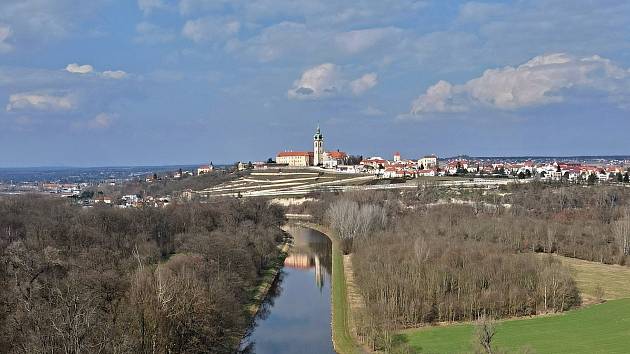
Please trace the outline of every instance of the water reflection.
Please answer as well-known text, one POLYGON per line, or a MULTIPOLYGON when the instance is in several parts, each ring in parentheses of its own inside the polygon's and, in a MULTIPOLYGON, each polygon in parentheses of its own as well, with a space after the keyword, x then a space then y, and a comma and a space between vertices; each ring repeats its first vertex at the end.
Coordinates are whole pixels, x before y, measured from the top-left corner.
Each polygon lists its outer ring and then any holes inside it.
POLYGON ((293 246, 285 262, 285 266, 270 292, 257 317, 244 346, 248 353, 264 354, 303 353, 334 353, 331 338, 330 278, 332 265, 330 240, 324 235, 314 230, 300 227, 293 227, 288 230, 293 237, 293 246))

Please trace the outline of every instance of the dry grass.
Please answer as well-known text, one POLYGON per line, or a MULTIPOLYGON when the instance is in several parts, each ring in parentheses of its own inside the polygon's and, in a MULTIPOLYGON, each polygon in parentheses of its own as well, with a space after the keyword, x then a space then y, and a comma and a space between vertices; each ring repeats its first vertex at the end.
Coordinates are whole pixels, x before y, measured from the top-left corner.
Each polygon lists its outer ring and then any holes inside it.
POLYGON ((601 296, 601 298, 608 300, 624 298, 630 298, 630 267, 615 265, 610 265, 571 258, 559 256, 553 256, 558 258, 564 264, 568 266, 572 269, 572 274, 583 297, 586 303, 590 302, 597 299, 601 296), (603 294, 598 294, 598 287, 603 290, 603 294))

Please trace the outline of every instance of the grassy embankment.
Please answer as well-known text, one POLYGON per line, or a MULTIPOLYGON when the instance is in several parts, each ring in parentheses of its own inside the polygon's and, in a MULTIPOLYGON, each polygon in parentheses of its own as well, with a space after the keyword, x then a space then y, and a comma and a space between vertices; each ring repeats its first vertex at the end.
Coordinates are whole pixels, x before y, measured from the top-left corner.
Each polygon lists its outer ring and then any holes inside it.
POLYGON ((332 295, 332 333, 335 350, 340 354, 353 354, 362 352, 351 333, 350 326, 350 308, 348 302, 347 290, 344 269, 344 264, 343 255, 339 247, 338 242, 333 236, 331 232, 320 225, 310 223, 300 222, 297 224, 320 231, 331 239, 332 245, 332 295))
POLYGON ((265 270, 258 285, 250 290, 250 302, 247 306, 246 309, 251 315, 253 319, 255 317, 262 303, 265 299, 279 273, 283 267, 285 259, 291 246, 291 239, 287 236, 283 242, 279 247, 281 248, 281 253, 271 266, 265 270))
MULTIPOLYGON (((516 352, 525 348, 533 349, 538 353, 628 353, 630 346, 628 339, 630 335, 630 268, 596 263, 560 257, 562 261, 573 269, 577 284, 584 297, 593 299, 602 296, 609 302, 578 309, 562 314, 523 319, 514 319, 502 321, 497 325, 497 332, 494 343, 498 349, 510 352, 516 352)), ((401 333, 401 339, 422 353, 467 353, 473 350, 473 338, 474 328, 470 323, 449 326, 407 330, 401 333)))

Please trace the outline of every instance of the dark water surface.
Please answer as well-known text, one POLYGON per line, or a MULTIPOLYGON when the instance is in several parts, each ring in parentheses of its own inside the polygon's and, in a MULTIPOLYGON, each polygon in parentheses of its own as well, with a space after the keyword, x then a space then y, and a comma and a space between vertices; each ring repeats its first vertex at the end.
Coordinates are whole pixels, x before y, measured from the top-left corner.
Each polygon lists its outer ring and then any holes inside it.
POLYGON ((315 230, 299 227, 292 227, 289 231, 294 238, 294 243, 281 274, 256 320, 252 331, 245 344, 251 345, 249 353, 264 354, 289 354, 301 353, 334 354, 331 337, 331 242, 326 236, 315 230))

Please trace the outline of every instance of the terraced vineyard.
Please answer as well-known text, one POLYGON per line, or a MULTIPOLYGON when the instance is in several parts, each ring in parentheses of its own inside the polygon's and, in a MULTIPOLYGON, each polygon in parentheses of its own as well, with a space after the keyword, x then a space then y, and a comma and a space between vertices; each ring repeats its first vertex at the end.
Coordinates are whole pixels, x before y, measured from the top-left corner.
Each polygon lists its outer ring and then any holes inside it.
POLYGON ((196 192, 209 197, 214 196, 240 196, 244 197, 261 196, 296 196, 305 195, 314 191, 332 191, 345 190, 346 187, 363 185, 374 179, 374 175, 361 175, 329 172, 316 169, 292 170, 275 169, 267 171, 253 172, 236 180, 227 182, 219 185, 196 192))

